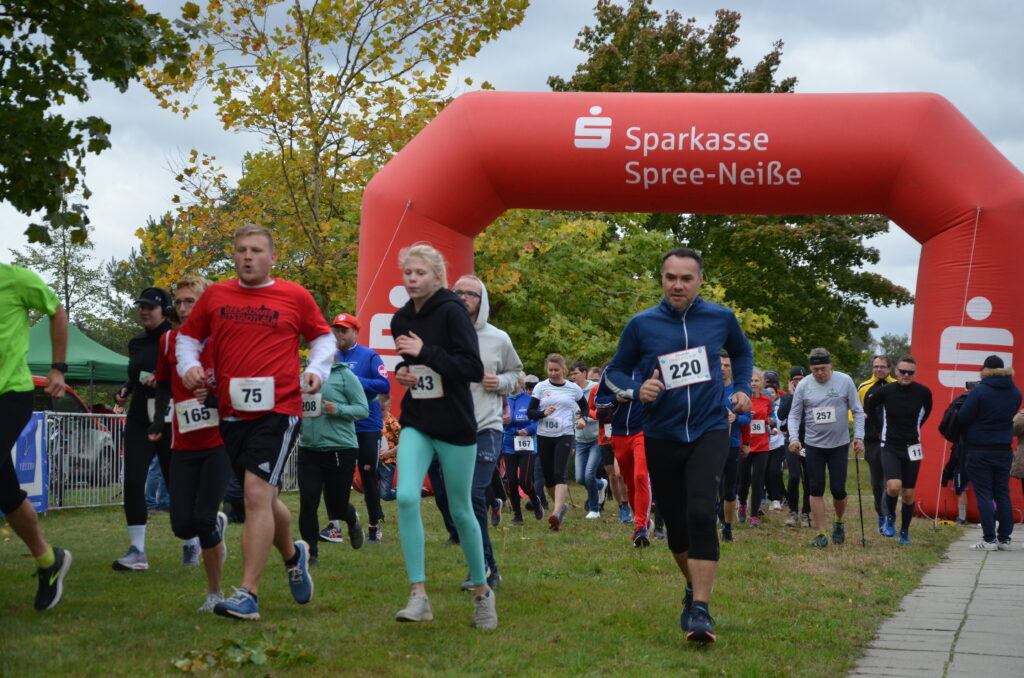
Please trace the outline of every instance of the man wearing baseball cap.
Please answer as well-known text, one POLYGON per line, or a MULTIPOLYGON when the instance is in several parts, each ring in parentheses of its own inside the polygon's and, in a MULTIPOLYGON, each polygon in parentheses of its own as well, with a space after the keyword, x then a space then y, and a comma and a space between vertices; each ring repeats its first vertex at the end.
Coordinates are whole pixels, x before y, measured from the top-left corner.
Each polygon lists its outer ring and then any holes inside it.
MULTIPOLYGON (((362 385, 369 405, 369 416, 354 423, 359 447, 357 464, 368 514, 367 540, 372 543, 379 543, 381 539, 380 519, 383 515, 381 509, 377 470, 383 423, 381 408, 376 396, 390 392, 390 383, 387 370, 378 354, 372 348, 356 343, 361 326, 356 316, 348 313, 339 313, 332 322, 332 329, 337 341, 336 360, 347 364, 362 385)), ((336 515, 337 511, 347 512, 347 506, 338 507, 325 486, 325 502, 331 523, 321 532, 321 540, 339 542, 342 538, 340 530, 344 513, 336 515)), ((358 516, 354 522, 358 526, 358 516)), ((349 524, 350 532, 354 524, 349 524)))

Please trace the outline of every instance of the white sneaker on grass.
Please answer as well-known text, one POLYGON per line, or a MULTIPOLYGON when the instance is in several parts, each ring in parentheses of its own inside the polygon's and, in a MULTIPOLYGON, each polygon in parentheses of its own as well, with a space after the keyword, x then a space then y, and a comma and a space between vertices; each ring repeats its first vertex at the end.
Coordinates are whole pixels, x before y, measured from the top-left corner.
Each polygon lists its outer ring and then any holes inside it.
POLYGON ((208 593, 205 601, 198 609, 199 612, 209 613, 213 613, 217 603, 224 601, 224 596, 220 591, 215 593, 208 593))
POLYGON ((431 607, 427 596, 411 594, 405 608, 396 613, 395 620, 401 622, 412 622, 431 621, 433 618, 431 607))
POLYGON ((493 591, 489 590, 483 595, 474 595, 474 627, 478 629, 495 629, 498 624, 498 620, 495 603, 495 595, 493 591))
POLYGON ((590 511, 585 515, 585 519, 592 520, 601 518, 601 513, 597 511, 590 511))

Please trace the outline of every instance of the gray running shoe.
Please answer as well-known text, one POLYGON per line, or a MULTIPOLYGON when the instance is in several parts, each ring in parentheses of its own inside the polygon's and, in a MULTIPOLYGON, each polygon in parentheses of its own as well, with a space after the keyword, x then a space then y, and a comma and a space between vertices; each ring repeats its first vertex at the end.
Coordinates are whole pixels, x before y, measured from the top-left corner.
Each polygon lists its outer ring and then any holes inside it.
POLYGON ((208 593, 205 602, 198 608, 197 612, 209 613, 213 613, 215 606, 219 603, 224 601, 224 596, 220 591, 215 593, 208 593))
POLYGON ((355 512, 353 522, 348 524, 348 531, 350 546, 354 549, 358 549, 362 547, 364 543, 364 536, 363 531, 359 517, 358 512, 355 512))
POLYGON ((498 620, 495 603, 495 596, 494 592, 489 590, 485 595, 474 595, 474 627, 478 629, 495 629, 498 624, 498 620))
POLYGON ((431 607, 427 595, 419 596, 411 594, 405 608, 396 613, 395 620, 401 622, 412 622, 431 621, 433 618, 431 607))
POLYGON ((148 563, 145 552, 138 550, 133 544, 123 557, 115 560, 112 565, 113 569, 119 571, 144 570, 148 570, 148 563))
POLYGON ((187 567, 199 566, 199 547, 192 543, 184 543, 182 546, 182 566, 187 567))

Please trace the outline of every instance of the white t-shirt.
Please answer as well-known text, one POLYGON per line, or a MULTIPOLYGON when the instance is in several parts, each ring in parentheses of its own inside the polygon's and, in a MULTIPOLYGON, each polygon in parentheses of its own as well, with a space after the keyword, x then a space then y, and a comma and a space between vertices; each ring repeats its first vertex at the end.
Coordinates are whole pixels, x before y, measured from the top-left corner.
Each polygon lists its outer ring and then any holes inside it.
POLYGON ((577 403, 583 396, 583 391, 579 386, 568 380, 560 385, 554 385, 547 379, 537 384, 532 394, 540 403, 538 409, 542 411, 551 406, 556 408, 552 415, 544 417, 538 421, 537 435, 543 437, 558 437, 566 435, 575 435, 575 424, 574 415, 577 403))

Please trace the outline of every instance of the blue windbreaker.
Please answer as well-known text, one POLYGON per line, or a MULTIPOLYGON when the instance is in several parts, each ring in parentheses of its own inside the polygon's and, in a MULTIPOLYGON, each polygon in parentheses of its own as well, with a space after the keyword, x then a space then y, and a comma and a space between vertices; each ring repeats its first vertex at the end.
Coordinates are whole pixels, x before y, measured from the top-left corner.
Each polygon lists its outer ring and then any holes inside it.
POLYGON ((531 395, 525 391, 521 391, 520 393, 508 396, 510 424, 503 424, 503 435, 502 452, 506 454, 517 454, 514 448, 514 439, 519 430, 526 430, 529 435, 534 437, 534 450, 530 452, 519 452, 518 454, 537 454, 536 433, 539 420, 530 419, 527 415, 531 395))
POLYGON ((644 434, 654 439, 693 442, 709 431, 729 429, 725 401, 725 385, 721 375, 720 350, 725 347, 732 360, 734 390, 749 395, 753 364, 752 350, 732 310, 698 297, 684 312, 677 312, 664 298, 658 306, 639 312, 627 324, 622 333, 616 353, 606 371, 604 380, 613 392, 630 400, 638 400, 640 385, 659 368, 658 356, 686 349, 705 347, 710 376, 710 380, 661 392, 656 400, 644 406, 644 434))

